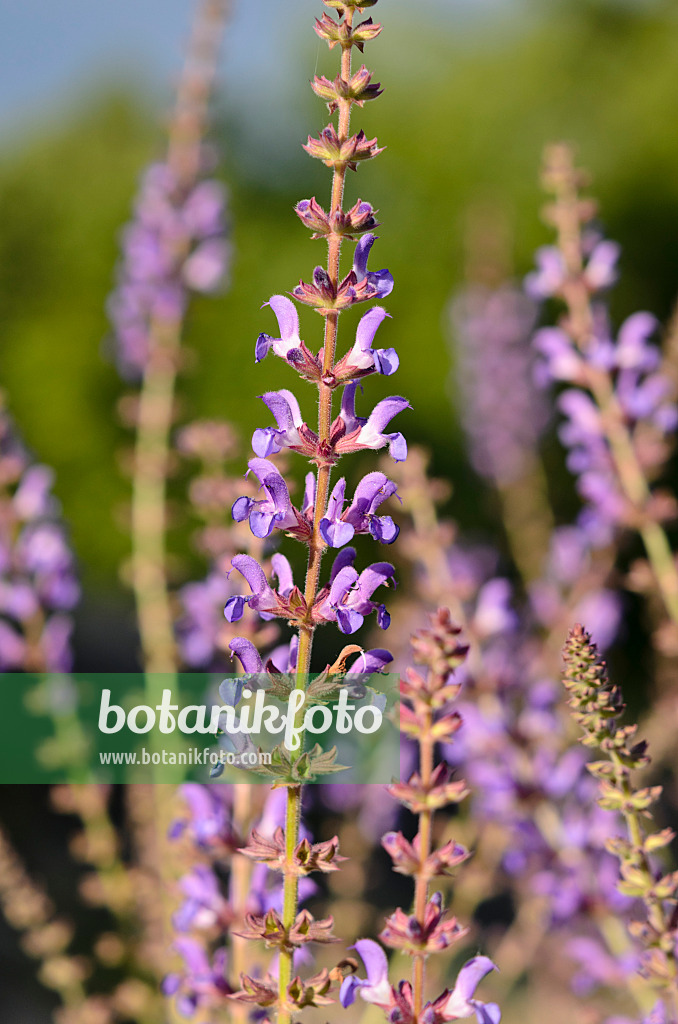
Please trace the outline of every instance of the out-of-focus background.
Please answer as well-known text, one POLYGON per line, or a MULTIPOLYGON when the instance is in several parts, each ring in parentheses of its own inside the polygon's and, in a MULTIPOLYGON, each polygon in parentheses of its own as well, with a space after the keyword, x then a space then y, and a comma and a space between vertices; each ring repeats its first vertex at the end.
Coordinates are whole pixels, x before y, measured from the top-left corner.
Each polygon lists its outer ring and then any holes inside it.
MULTIPOLYGON (((397 279, 379 344, 396 346, 402 359, 399 377, 371 382, 366 402, 395 388, 405 391, 415 409, 400 429, 435 449, 434 470, 455 480, 452 511, 462 524, 492 527, 493 505, 466 462, 448 381, 451 363, 446 306, 465 276, 467 223, 475 208, 493 209, 504 226, 507 259, 519 276, 530 269, 533 249, 549 237, 540 220, 539 163, 543 143, 560 138, 577 141, 581 161, 592 170, 605 227, 623 246, 622 283, 613 302, 618 316, 643 306, 667 318, 676 295, 678 203, 678 13, 671 2, 600 0, 469 2, 383 0, 377 11, 385 30, 367 57, 386 93, 356 119, 387 148, 382 157, 350 177, 349 199, 362 196, 378 207, 382 224, 372 266, 389 266, 397 279)), ((128 486, 117 467, 126 439, 113 408, 122 388, 108 354, 105 305, 113 280, 119 230, 128 217, 139 173, 149 160, 163 153, 163 129, 192 13, 191 0, 65 1, 57 5, 3 0, 0 74, 0 382, 29 445, 57 471, 56 490, 70 525, 86 591, 77 626, 78 668, 131 667, 136 655, 130 600, 117 575, 128 550, 123 519, 128 486)), ((246 437, 269 416, 255 395, 291 383, 275 359, 254 368, 253 348, 257 333, 274 327, 271 313, 259 307, 273 293, 290 289, 322 259, 322 243, 312 242, 292 211, 293 202, 315 193, 322 202, 329 185, 327 170, 305 156, 300 143, 326 124, 326 113, 307 82, 329 59, 312 26, 322 6, 314 0, 235 0, 224 53, 214 135, 231 195, 234 254, 230 288, 222 297, 195 302, 187 338, 197 357, 181 388, 186 416, 227 416, 246 437)), ((321 318, 302 309, 302 334, 312 347, 319 345, 321 318)))

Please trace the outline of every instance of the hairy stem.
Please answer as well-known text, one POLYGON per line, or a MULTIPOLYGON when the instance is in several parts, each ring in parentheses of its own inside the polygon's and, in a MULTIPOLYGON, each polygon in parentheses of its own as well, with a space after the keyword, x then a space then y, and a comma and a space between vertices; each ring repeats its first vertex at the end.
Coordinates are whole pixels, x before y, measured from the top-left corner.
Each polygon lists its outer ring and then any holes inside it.
MULTIPOLYGON (((415 883, 414 913, 417 920, 423 924, 428 896, 428 877, 425 871, 425 863, 431 851, 432 824, 433 814, 429 808, 420 813, 418 831, 420 864, 415 883)), ((425 789, 430 785, 433 768, 434 746, 431 734, 431 728, 433 724, 433 712, 429 706, 426 710, 425 724, 419 742, 420 773, 422 785, 425 789)), ((415 1019, 419 1020, 424 1004, 424 987, 426 954, 422 952, 414 955, 413 962, 413 1003, 415 1019)))
MULTIPOLYGON (((318 467, 313 529, 310 541, 304 593, 307 609, 311 609, 317 596, 321 563, 325 546, 318 527, 327 510, 331 468, 329 464, 323 464, 318 467)), ((301 805, 301 787, 289 786, 287 792, 286 831, 286 860, 290 865, 298 842, 301 805)), ((293 953, 280 949, 278 1019, 279 1024, 290 1024, 291 1014, 286 1002, 286 991, 292 977, 293 953)), ((314 626, 300 626, 296 688, 305 689, 310 671, 314 626)), ((320 444, 329 443, 332 418, 332 388, 321 380, 318 384, 319 395, 318 432, 320 444)), ((283 924, 286 929, 292 927, 298 911, 298 878, 291 870, 284 873, 283 898, 283 924)), ((338 328, 339 311, 327 313, 325 323, 323 357, 323 375, 329 375, 334 365, 338 328)), ((327 272, 334 286, 338 284, 342 236, 333 232, 328 237, 327 272)), ((345 164, 334 167, 331 196, 331 214, 342 208, 346 169, 345 164)), ((338 134, 342 143, 349 137, 352 100, 347 99, 340 102, 338 134)), ((351 77, 351 45, 342 50, 341 73, 345 81, 351 77)), ((354 13, 350 8, 345 10, 345 21, 350 27, 354 13)))

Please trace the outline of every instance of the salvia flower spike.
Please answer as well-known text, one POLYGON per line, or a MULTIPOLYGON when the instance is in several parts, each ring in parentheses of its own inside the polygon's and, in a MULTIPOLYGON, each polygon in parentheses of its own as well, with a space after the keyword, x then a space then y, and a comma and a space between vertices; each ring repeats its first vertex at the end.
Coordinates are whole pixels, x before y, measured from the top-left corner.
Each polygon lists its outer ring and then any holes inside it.
POLYGON ((352 975, 344 979, 340 994, 342 1006, 350 1006, 357 996, 382 1008, 389 1022, 438 1024, 475 1015, 480 1024, 499 1024, 501 1013, 498 1005, 476 999, 475 990, 484 977, 497 967, 487 956, 474 956, 460 970, 453 990, 445 989, 436 999, 425 1001, 425 964, 430 955, 448 951, 468 932, 465 927, 445 910, 441 892, 430 892, 433 879, 451 875, 470 856, 466 848, 452 840, 437 848, 433 844, 434 810, 462 800, 469 793, 463 780, 450 781, 450 769, 443 761, 435 765, 435 744, 445 737, 448 741, 461 725, 461 718, 452 705, 461 688, 453 673, 464 664, 468 650, 448 610, 440 608, 430 619, 429 625, 410 638, 414 661, 425 668, 425 673, 409 669, 401 681, 400 730, 418 744, 418 767, 406 782, 390 786, 390 794, 419 816, 417 833, 412 843, 400 831, 387 832, 381 843, 392 859, 394 871, 413 877, 415 884, 414 907, 411 914, 398 907, 387 920, 379 939, 388 947, 407 953, 413 960, 412 982, 402 980, 396 987, 389 982, 388 960, 380 944, 363 938, 354 945, 365 966, 366 978, 352 975))
POLYGON ((668 845, 675 836, 671 829, 651 831, 645 823, 652 818, 648 810, 661 795, 661 786, 639 787, 634 786, 632 773, 648 764, 646 742, 636 740, 637 726, 621 725, 619 720, 625 708, 619 688, 610 682, 605 664, 600 660, 596 646, 582 625, 576 625, 570 632, 564 650, 563 682, 568 693, 573 716, 582 729, 581 743, 602 752, 604 759, 588 763, 588 769, 598 781, 600 807, 619 812, 626 823, 627 838, 613 837, 608 840, 608 848, 620 861, 619 890, 625 895, 641 899, 645 905, 646 921, 632 921, 629 929, 642 948, 639 971, 663 991, 670 1012, 678 1013, 678 923, 674 912, 678 897, 678 872, 663 873, 655 868, 652 855, 668 845))
POLYGON ((603 238, 592 223, 596 204, 580 195, 586 177, 575 166, 570 148, 559 144, 546 150, 543 177, 544 188, 555 197, 543 214, 556 231, 556 245, 542 248, 537 255, 537 269, 526 278, 526 289, 536 299, 554 298, 564 303, 566 312, 556 327, 542 328, 534 338, 541 360, 538 371, 542 383, 564 382, 570 386, 560 395, 559 406, 565 417, 560 436, 569 452, 568 465, 577 477, 579 492, 585 503, 579 523, 596 546, 606 546, 620 527, 636 529, 642 538, 657 588, 676 632, 678 625, 678 569, 662 521, 675 516, 675 500, 666 500, 649 486, 658 469, 657 453, 666 450, 665 441, 678 423, 678 414, 671 381, 660 369, 660 353, 650 340, 658 324, 648 312, 637 312, 626 320, 614 339, 603 294, 616 282, 619 246, 603 238))
MULTIPOLYGON (((370 534, 378 543, 391 544, 398 536, 398 526, 379 506, 397 490, 385 473, 368 473, 348 498, 344 476, 330 486, 331 471, 344 454, 387 446, 394 461, 405 460, 408 448, 402 434, 389 428, 390 421, 410 404, 401 396, 382 400, 364 417, 355 412, 355 393, 360 381, 371 374, 393 375, 399 367, 398 355, 391 347, 374 347, 377 330, 385 337, 388 313, 382 304, 394 286, 389 270, 367 268, 377 227, 374 206, 361 198, 344 211, 343 202, 346 175, 383 150, 361 130, 351 135, 351 110, 379 97, 382 89, 364 63, 355 71, 351 54, 381 32, 370 18, 358 23, 355 16, 377 0, 325 2, 334 12, 316 20, 316 33, 341 54, 339 74, 333 79, 316 75, 311 86, 336 118, 315 138, 309 137, 305 150, 332 170, 331 199, 327 210, 314 198, 300 200, 295 211, 314 238, 327 241, 327 261, 284 295, 273 295, 267 303, 277 322, 277 331, 261 332, 254 347, 256 363, 272 352, 287 368, 317 388, 317 428, 307 423, 295 392, 285 386, 261 396, 276 424, 256 430, 251 441, 255 456, 248 469, 260 486, 259 493, 240 496, 233 505, 233 519, 247 523, 261 541, 284 534, 308 546, 307 569, 303 587, 294 583, 290 562, 278 552, 271 559, 274 580, 252 556, 237 555, 231 565, 247 582, 251 593, 230 597, 224 609, 228 622, 239 622, 247 606, 264 618, 283 618, 299 632, 287 670, 296 671, 296 688, 305 688, 310 667, 313 636, 317 626, 332 621, 342 633, 353 634, 373 611, 381 628, 387 629, 391 619, 384 604, 373 596, 377 589, 395 585, 393 565, 379 560, 361 571, 354 567, 356 551, 346 546, 356 534, 370 534), (300 506, 293 504, 285 479, 273 460, 285 450, 304 456, 311 464, 300 506), (379 302, 366 310, 344 355, 337 352, 339 314, 356 304, 379 302), (295 301, 314 308, 324 319, 322 346, 313 346, 301 324, 295 301), (321 564, 327 548, 338 549, 327 583, 320 583, 321 564), (356 242, 350 267, 341 272, 340 259, 343 242, 356 242), (332 414, 335 389, 341 388, 341 407, 332 414)), ((308 872, 334 870, 340 858, 336 846, 299 844, 301 785, 287 778, 285 824, 268 843, 253 835, 245 854, 283 874, 281 911, 250 919, 245 934, 278 949, 278 981, 245 979, 239 998, 258 1004, 284 1024, 304 1005, 324 1005, 334 982, 341 979, 341 968, 313 979, 293 978, 293 955, 309 942, 332 942, 331 921, 316 921, 308 911, 298 912, 299 884, 308 872)), ((245 638, 235 639, 230 646, 248 672, 263 667, 263 658, 245 638)), ((392 658, 387 650, 363 653, 348 669, 356 673, 364 665, 381 672, 392 658)), ((342 651, 335 666, 360 649, 354 645, 342 651)))

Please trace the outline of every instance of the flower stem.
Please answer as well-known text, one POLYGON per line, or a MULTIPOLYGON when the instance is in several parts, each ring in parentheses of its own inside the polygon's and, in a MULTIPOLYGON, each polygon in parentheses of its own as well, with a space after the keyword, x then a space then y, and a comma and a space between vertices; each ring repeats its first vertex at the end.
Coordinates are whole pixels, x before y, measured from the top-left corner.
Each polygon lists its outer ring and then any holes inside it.
MULTIPOLYGON (((313 529, 310 541, 304 593, 307 608, 311 609, 317 596, 321 563, 325 548, 319 527, 327 509, 331 468, 329 464, 321 464, 318 469, 313 529)), ((287 790, 286 831, 286 863, 291 865, 295 849, 298 843, 301 806, 301 786, 290 786, 287 790)), ((305 690, 310 670, 314 628, 311 624, 299 627, 299 639, 296 688, 305 690)), ((291 1015, 286 1003, 286 991, 292 977, 293 953, 281 949, 279 975, 278 1024, 289 1024, 291 1015)), ((318 428, 319 444, 329 443, 332 418, 332 387, 320 380, 318 384, 319 397, 318 428)), ((283 926, 288 929, 293 925, 298 909, 298 877, 291 871, 285 869, 283 887, 283 926)), ((323 353, 323 376, 329 375, 334 365, 338 328, 339 310, 326 314, 323 353)), ((334 285, 338 285, 342 235, 332 232, 328 237, 327 269, 329 278, 334 285)), ((331 195, 331 214, 338 212, 342 208, 346 170, 345 163, 334 167, 331 195)), ((349 136, 350 126, 351 98, 340 101, 338 134, 341 142, 345 142, 349 136)), ((342 78, 347 81, 351 75, 351 44, 342 50, 341 70, 342 78)), ((345 12, 345 22, 352 25, 353 11, 349 7, 345 12)))
MULTIPOLYGON (((133 584, 138 612, 140 637, 146 673, 171 672, 177 667, 172 614, 166 575, 166 485, 170 452, 170 432, 173 418, 174 394, 183 323, 181 316, 166 318, 155 316, 151 323, 149 333, 149 355, 143 379, 139 402, 132 497, 132 550, 133 584)), ((183 193, 191 188, 200 173, 208 106, 216 72, 217 56, 229 0, 204 0, 197 16, 170 126, 167 161, 183 193)))
MULTIPOLYGON (((423 924, 428 900, 428 876, 425 872, 425 863, 431 852, 432 824, 433 816, 431 809, 427 808, 420 813, 418 830, 420 866, 416 876, 415 887, 414 913, 417 920, 423 924)), ((422 786, 425 790, 430 786, 433 769, 434 746, 431 734, 433 715, 431 708, 426 707, 424 726, 419 741, 420 773, 422 786)), ((415 1019, 419 1020, 424 1004, 424 987, 426 952, 414 954, 413 963, 413 1003, 415 1019)))

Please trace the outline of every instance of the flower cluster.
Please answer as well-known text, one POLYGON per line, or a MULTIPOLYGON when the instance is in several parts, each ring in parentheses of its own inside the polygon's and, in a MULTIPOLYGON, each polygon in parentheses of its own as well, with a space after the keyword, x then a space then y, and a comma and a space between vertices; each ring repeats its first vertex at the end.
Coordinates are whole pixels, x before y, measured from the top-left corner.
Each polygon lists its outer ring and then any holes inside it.
POLYGON ((59 506, 51 491, 54 475, 51 469, 34 461, 24 446, 6 409, 0 404, 0 671, 69 671, 72 659, 70 644, 72 622, 69 613, 78 601, 79 593, 74 560, 64 528, 59 519, 59 506))
POLYGON ((506 283, 494 289, 478 284, 469 286, 454 299, 449 309, 458 362, 455 372, 462 410, 462 422, 470 444, 470 454, 473 467, 480 475, 501 486, 519 479, 531 466, 539 439, 548 417, 546 404, 534 385, 532 369, 534 358, 530 340, 537 316, 537 305, 516 286, 506 283))
MULTIPOLYGON (((244 819, 240 820, 239 800, 242 796, 241 787, 213 787, 191 783, 183 786, 181 790, 189 815, 177 818, 171 828, 170 837, 188 844, 191 866, 179 882, 183 900, 172 918, 176 934, 175 948, 183 960, 183 969, 166 975, 163 984, 165 994, 176 998, 177 1009, 184 1016, 193 1016, 197 1011, 219 1007, 227 995, 239 1000, 243 994, 237 990, 237 971, 245 966, 238 958, 237 939, 262 916, 282 913, 282 887, 275 873, 263 860, 252 870, 248 862, 255 850, 249 845, 242 848, 244 831, 253 824, 253 834, 261 844, 272 844, 284 821, 285 809, 285 790, 264 790, 265 800, 257 811, 253 811, 250 787, 244 786, 246 802, 244 819), (225 888, 220 877, 228 871, 228 883, 225 888)), ((299 898, 306 899, 316 890, 310 879, 302 879, 299 898)), ((309 843, 305 834, 302 842, 309 843)))
MULTIPOLYGON (((175 629, 180 658, 185 665, 195 669, 218 668, 225 672, 230 662, 229 644, 236 634, 230 623, 224 619, 223 610, 225 603, 236 593, 236 586, 227 574, 233 555, 244 548, 250 557, 263 558, 263 542, 238 524, 233 525, 227 511, 244 485, 229 472, 228 463, 239 454, 240 444, 232 427, 224 421, 196 421, 180 429, 175 444, 185 458, 198 462, 198 469, 191 479, 188 495, 192 510, 200 524, 194 535, 194 545, 199 554, 208 561, 208 573, 203 579, 187 583, 179 589, 175 629)), ((246 628, 248 638, 263 647, 270 646, 279 634, 274 624, 266 624, 253 612, 240 623, 239 632, 246 628)), ((252 485, 247 498, 253 501, 257 493, 252 485)))
MULTIPOLYGON (((377 561, 360 572, 355 566, 356 550, 346 545, 358 534, 369 534, 381 545, 395 542, 399 528, 380 507, 397 489, 386 473, 371 472, 358 483, 349 501, 344 476, 330 488, 331 471, 344 454, 387 447, 394 462, 406 460, 407 445, 402 433, 389 430, 390 421, 410 404, 400 396, 383 399, 366 417, 356 413, 356 393, 361 380, 372 374, 392 375, 398 368, 399 359, 393 348, 375 348, 376 332, 389 315, 381 305, 374 305, 359 320, 353 343, 342 356, 337 350, 339 314, 355 305, 387 298, 394 285, 388 269, 370 270, 367 263, 374 243, 375 210, 360 199, 346 212, 342 207, 346 173, 381 152, 375 139, 350 132, 351 109, 377 97, 381 91, 364 65, 354 73, 351 52, 379 34, 380 26, 353 20, 368 2, 324 0, 337 14, 316 21, 316 32, 332 47, 341 44, 341 71, 333 81, 316 75, 311 87, 339 117, 303 148, 333 170, 331 205, 326 211, 314 197, 297 204, 298 217, 328 248, 327 267, 316 266, 309 282, 300 281, 289 297, 275 294, 268 303, 277 320, 278 336, 261 332, 255 343, 255 362, 272 353, 301 378, 318 388, 318 429, 307 424, 296 396, 289 388, 266 392, 262 397, 276 424, 254 431, 249 471, 259 484, 257 495, 243 494, 232 504, 234 521, 248 524, 256 541, 271 543, 281 533, 307 546, 307 570, 303 589, 295 584, 290 561, 278 551, 270 557, 275 586, 259 560, 245 553, 232 557, 232 567, 246 580, 251 594, 231 596, 225 603, 225 617, 230 623, 241 621, 247 607, 264 619, 281 618, 298 631, 298 640, 270 658, 267 670, 295 672, 297 689, 306 689, 316 627, 335 622, 342 633, 354 634, 373 611, 382 630, 388 628, 391 619, 384 603, 374 598, 375 591, 394 582, 395 569, 389 562, 377 561), (275 461, 284 451, 302 454, 316 469, 307 474, 301 505, 293 505, 285 478, 275 461), (320 314, 324 322, 323 346, 316 352, 303 338, 295 300, 320 314), (341 243, 357 240, 350 270, 340 273, 341 243), (327 582, 321 584, 321 564, 327 548, 338 549, 327 582), (339 412, 333 417, 333 399, 338 389, 342 397, 339 412)), ((299 843, 300 777, 314 777, 314 757, 325 770, 332 767, 333 753, 300 753, 304 776, 297 774, 295 760, 281 754, 280 782, 287 785, 286 825, 267 843, 254 832, 246 852, 256 861, 275 867, 283 876, 283 912, 272 909, 250 918, 243 935, 279 952, 278 976, 244 977, 239 998, 265 1009, 276 1006, 279 1024, 287 1024, 300 1008, 328 1003, 331 986, 343 976, 343 965, 307 980, 295 975, 295 960, 311 942, 333 942, 331 919, 317 920, 306 910, 298 912, 299 883, 311 871, 335 871, 337 845, 299 843)), ((261 672, 264 659, 246 636, 229 644, 247 672, 261 672)), ((392 655, 380 649, 359 655, 347 672, 382 671, 392 655)), ((345 676, 350 646, 326 670, 327 676, 345 676)))
POLYGON ((495 966, 487 956, 476 956, 465 964, 459 972, 454 988, 424 1003, 424 965, 430 955, 448 951, 467 931, 454 916, 448 917, 441 892, 428 892, 433 879, 453 876, 456 868, 468 858, 468 850, 452 839, 436 849, 432 840, 434 811, 459 802, 469 793, 464 780, 452 779, 452 769, 443 761, 435 765, 435 744, 449 742, 463 722, 453 704, 461 688, 453 673, 465 660, 469 648, 459 640, 460 630, 452 623, 449 611, 441 609, 432 617, 430 627, 416 633, 412 639, 414 661, 427 667, 426 676, 410 668, 401 682, 400 722, 403 733, 419 745, 419 765, 406 781, 390 786, 391 795, 418 817, 418 831, 411 843, 401 831, 387 832, 381 843, 392 859, 394 871, 415 878, 414 912, 408 915, 399 907, 387 920, 380 937, 385 945, 408 954, 413 960, 412 982, 401 980, 396 987, 389 982, 387 957, 379 944, 367 938, 354 944, 365 965, 367 978, 347 977, 341 986, 341 1004, 348 1007, 359 994, 364 1001, 380 1006, 389 1020, 412 1024, 421 1020, 437 1024, 475 1015, 480 1024, 498 1024, 502 1016, 496 1004, 483 1002, 475 996, 476 986, 495 966))
MULTIPOLYGON (((341 359, 335 356, 338 314, 354 304, 388 296, 394 283, 388 270, 369 271, 366 263, 376 236, 367 229, 375 225, 373 207, 360 200, 349 212, 342 211, 337 185, 360 159, 369 159, 380 151, 360 134, 348 136, 348 119, 351 107, 377 95, 364 68, 354 77, 344 75, 352 47, 365 41, 353 22, 354 4, 341 8, 339 23, 326 15, 316 28, 329 43, 344 33, 342 73, 333 83, 316 77, 312 87, 329 102, 330 112, 340 110, 340 135, 331 125, 305 148, 334 169, 333 209, 326 213, 315 198, 303 201, 296 207, 301 220, 329 246, 328 270, 316 266, 311 284, 301 283, 291 294, 300 302, 316 309, 325 317, 325 345, 316 355, 301 338, 299 316, 292 300, 280 294, 268 300, 278 322, 279 338, 260 333, 255 346, 255 361, 263 359, 271 350, 302 378, 315 383, 319 389, 320 412, 318 432, 305 423, 297 398, 289 389, 267 392, 262 396, 277 425, 256 430, 251 443, 257 457, 249 461, 249 470, 260 483, 259 497, 241 496, 233 505, 234 520, 248 523, 254 536, 265 540, 279 531, 308 545, 312 561, 319 563, 325 547, 340 548, 326 585, 303 591, 294 584, 290 563, 279 553, 271 559, 278 586, 272 587, 257 560, 243 554, 232 559, 233 566, 247 581, 252 595, 228 599, 225 612, 228 621, 239 621, 247 605, 264 617, 281 617, 300 630, 311 631, 320 623, 335 622, 343 633, 354 633, 373 610, 381 627, 387 629, 390 619, 384 604, 372 599, 376 589, 393 581, 395 570, 388 562, 377 562, 360 572, 354 567, 355 550, 346 546, 356 534, 369 534, 380 543, 391 544, 399 533, 391 516, 379 514, 380 505, 397 489, 385 474, 373 471, 357 484, 352 501, 346 502, 346 479, 339 479, 329 494, 330 471, 343 454, 388 446, 394 461, 405 460, 408 448, 401 432, 386 432, 390 419, 410 405, 403 397, 392 397, 379 402, 367 418, 356 415, 355 400, 359 380, 372 373, 393 374, 399 366, 394 349, 373 349, 375 333, 388 314, 381 306, 373 306, 359 321, 353 346, 341 359), (307 474, 301 507, 293 506, 285 479, 271 459, 285 449, 300 453, 317 466, 317 472, 307 474), (338 264, 341 241, 359 235, 351 271, 339 282, 338 264), (335 420, 330 413, 333 392, 342 388, 341 409, 335 420)), ((378 26, 371 26, 370 35, 377 35, 378 26)))
MULTIPOLYGON (((582 175, 574 168, 571 151, 562 145, 547 150, 544 174, 544 187, 556 197, 544 214, 557 231, 557 245, 543 248, 537 254, 538 269, 527 277, 526 288, 534 298, 555 298, 565 304, 566 312, 557 326, 538 330, 534 341, 539 357, 537 376, 542 383, 563 382, 568 385, 559 396, 558 405, 565 418, 559 434, 568 451, 568 466, 577 477, 579 492, 585 503, 579 523, 594 545, 608 544, 619 526, 640 530, 655 572, 660 580, 676 574, 660 522, 674 515, 674 501, 652 491, 649 484, 667 456, 666 438, 678 424, 672 381, 661 371, 659 350, 651 340, 659 324, 647 311, 630 315, 614 337, 603 295, 615 281, 619 247, 601 236, 593 226, 594 204, 580 197, 582 175)), ((666 604, 674 618, 678 608, 665 591, 666 604)), ((663 585, 670 591, 676 580, 663 585)))
POLYGON ((147 362, 153 334, 152 324, 182 321, 190 292, 212 292, 222 284, 228 266, 229 250, 225 235, 225 193, 222 184, 206 177, 187 188, 169 162, 154 164, 145 172, 135 204, 135 219, 124 229, 122 237, 122 261, 119 268, 117 286, 109 301, 109 314, 115 335, 117 364, 123 378, 135 380, 142 376, 147 362))
MULTIPOLYGON (((556 530, 542 575, 529 587, 529 604, 520 606, 509 580, 498 574, 498 555, 487 547, 469 546, 456 539, 454 525, 438 519, 434 501, 445 496, 439 482, 426 478, 424 459, 416 448, 397 479, 404 506, 412 521, 403 529, 403 547, 414 565, 421 599, 450 602, 471 644, 471 655, 456 671, 465 691, 456 704, 467 726, 441 748, 448 762, 463 771, 471 786, 473 830, 478 833, 476 855, 469 871, 485 884, 511 891, 518 908, 539 906, 533 927, 557 932, 570 958, 579 965, 571 983, 580 994, 600 983, 612 963, 618 973, 634 969, 627 952, 610 954, 597 924, 630 914, 635 902, 617 891, 617 866, 605 840, 619 828, 618 815, 595 805, 593 781, 586 770, 584 752, 573 747, 567 719, 562 713, 555 652, 568 623, 578 614, 590 613, 602 648, 608 647, 617 635, 621 613, 619 597, 609 586, 610 558, 592 550, 576 526, 556 530), (580 958, 583 935, 590 955, 580 958)), ((528 966, 523 957, 540 943, 521 934, 511 969, 518 972, 528 966)), ((394 607, 395 624, 418 609, 406 602, 394 607)))

